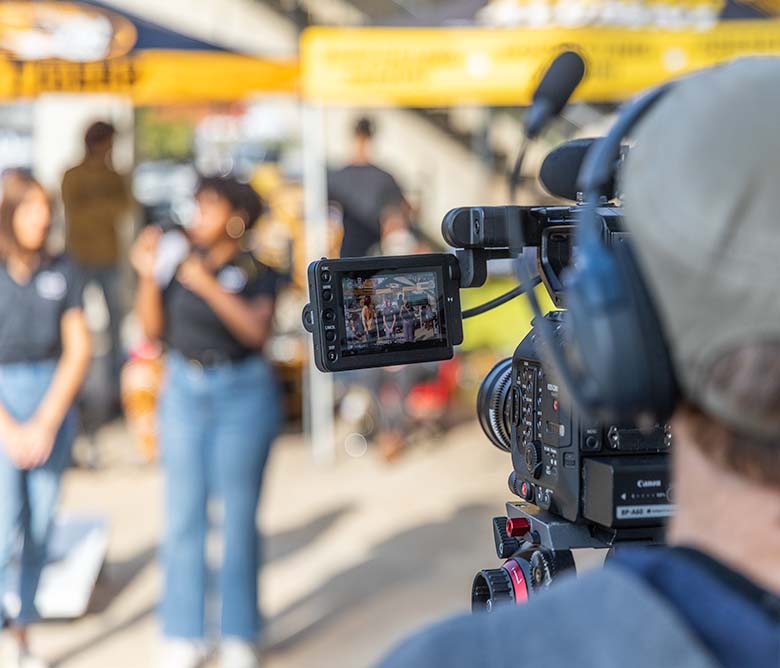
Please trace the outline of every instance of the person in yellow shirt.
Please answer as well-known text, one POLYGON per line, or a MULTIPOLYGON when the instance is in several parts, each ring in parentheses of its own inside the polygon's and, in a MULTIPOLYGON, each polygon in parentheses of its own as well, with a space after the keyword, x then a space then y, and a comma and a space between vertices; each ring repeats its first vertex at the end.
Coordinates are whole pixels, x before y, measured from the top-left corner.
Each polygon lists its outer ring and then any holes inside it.
POLYGON ((132 199, 126 179, 112 167, 112 150, 116 131, 113 125, 99 120, 88 127, 85 136, 85 157, 81 163, 67 170, 62 180, 62 193, 66 222, 66 248, 69 255, 82 266, 86 280, 98 284, 103 293, 109 314, 111 343, 111 381, 116 400, 119 396, 119 375, 123 359, 120 337, 120 321, 122 316, 119 267, 121 253, 119 229, 125 216, 132 206, 132 199))

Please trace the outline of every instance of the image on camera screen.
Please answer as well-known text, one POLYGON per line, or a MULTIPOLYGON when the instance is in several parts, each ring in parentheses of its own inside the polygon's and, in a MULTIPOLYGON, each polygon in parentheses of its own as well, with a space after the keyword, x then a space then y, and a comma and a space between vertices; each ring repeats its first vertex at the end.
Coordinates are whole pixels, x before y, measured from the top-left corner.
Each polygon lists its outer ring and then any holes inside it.
POLYGON ((439 271, 429 270, 366 274, 351 273, 342 277, 342 290, 346 347, 342 351, 342 356, 446 346, 446 325, 444 321, 443 299, 439 271))

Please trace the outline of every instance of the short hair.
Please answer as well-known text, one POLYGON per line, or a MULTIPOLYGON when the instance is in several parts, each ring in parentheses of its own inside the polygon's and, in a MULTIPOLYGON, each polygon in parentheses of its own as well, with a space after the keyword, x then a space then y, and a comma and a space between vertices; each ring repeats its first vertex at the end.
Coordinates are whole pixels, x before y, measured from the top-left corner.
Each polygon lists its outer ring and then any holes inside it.
POLYGON ((724 421, 691 401, 685 400, 678 409, 675 417, 684 420, 695 446, 710 459, 723 468, 762 484, 780 488, 780 341, 759 341, 742 345, 720 357, 710 370, 707 384, 708 388, 726 398, 730 404, 741 408, 744 415, 753 416, 763 424, 773 425, 766 433, 749 433, 724 421))
POLYGON ((265 211, 265 204, 260 196, 251 185, 239 180, 233 176, 202 176, 199 181, 195 192, 196 196, 205 191, 212 191, 228 202, 233 210, 243 216, 247 229, 251 228, 265 211))
POLYGON ((375 135, 375 125, 373 120, 367 117, 360 117, 356 123, 354 129, 354 135, 361 138, 370 139, 375 135))
POLYGON ((91 124, 86 130, 84 138, 84 142, 87 149, 91 149, 106 142, 114 137, 116 133, 116 128, 110 123, 103 121, 98 121, 91 124))

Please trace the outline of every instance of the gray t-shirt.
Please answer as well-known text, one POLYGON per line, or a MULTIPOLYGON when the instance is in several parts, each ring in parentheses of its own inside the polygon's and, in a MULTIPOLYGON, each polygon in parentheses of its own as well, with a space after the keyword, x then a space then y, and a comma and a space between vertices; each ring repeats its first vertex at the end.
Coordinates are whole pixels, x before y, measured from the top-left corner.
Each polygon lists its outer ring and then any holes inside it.
POLYGON ((74 308, 81 308, 84 280, 77 264, 64 255, 44 260, 27 283, 17 283, 9 274, 5 263, 0 262, 0 364, 6 364, 59 358, 62 352, 61 323, 64 312, 74 308))

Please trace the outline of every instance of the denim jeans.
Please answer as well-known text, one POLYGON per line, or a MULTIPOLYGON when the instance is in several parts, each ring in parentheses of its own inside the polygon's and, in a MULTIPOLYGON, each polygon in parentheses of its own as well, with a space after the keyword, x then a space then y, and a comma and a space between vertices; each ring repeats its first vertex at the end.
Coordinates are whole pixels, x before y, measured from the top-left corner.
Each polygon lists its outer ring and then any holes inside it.
MULTIPOLYGON (((20 590, 21 610, 16 623, 27 624, 36 621, 35 598, 42 568, 45 564, 48 540, 52 526, 59 494, 62 473, 68 464, 77 424, 76 416, 72 411, 66 418, 58 433, 51 456, 44 465, 29 471, 20 470, 9 460, 0 442, 0 593, 11 584, 8 579, 9 566, 15 554, 20 534, 22 539, 20 590)), ((31 418, 51 383, 57 361, 47 361, 0 365, 0 403, 18 422, 31 418)), ((0 607, 0 622, 4 613, 0 607)))
POLYGON ((256 519, 262 476, 272 442, 282 425, 279 391, 269 364, 258 355, 240 362, 204 367, 195 364, 172 352, 167 359, 165 384, 160 405, 160 439, 165 479, 165 532, 162 551, 164 586, 161 613, 164 635, 173 638, 201 639, 205 637, 207 570, 205 547, 208 524, 207 509, 210 498, 221 501, 223 512, 222 540, 224 548, 219 580, 222 636, 256 641, 260 630, 258 603, 259 538, 256 519))

